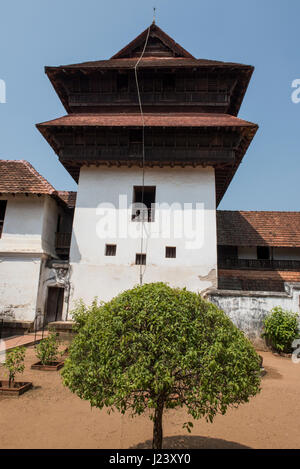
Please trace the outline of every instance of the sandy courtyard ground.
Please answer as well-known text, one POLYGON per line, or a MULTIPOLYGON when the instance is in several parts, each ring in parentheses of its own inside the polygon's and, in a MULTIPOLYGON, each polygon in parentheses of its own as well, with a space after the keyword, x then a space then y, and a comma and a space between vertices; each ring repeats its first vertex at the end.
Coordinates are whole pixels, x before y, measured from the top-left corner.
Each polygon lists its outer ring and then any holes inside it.
MULTIPOLYGON (((145 415, 134 419, 114 413, 109 416, 105 411, 91 410, 88 402, 82 401, 62 385, 59 372, 46 372, 30 370, 30 365, 37 361, 32 347, 27 349, 26 358, 26 368, 22 380, 33 382, 35 388, 18 398, 0 397, 0 448, 101 448, 118 449, 151 447, 152 423, 145 415)), ((290 359, 277 357, 269 353, 262 353, 267 374, 262 381, 262 392, 249 403, 229 411, 226 416, 218 416, 212 425, 202 421, 194 422, 194 430, 190 436, 182 427, 183 423, 190 419, 183 410, 169 411, 164 415, 164 448, 300 448, 300 365, 293 364, 290 359)), ((4 370, 1 366, 0 377, 5 378, 4 370)))

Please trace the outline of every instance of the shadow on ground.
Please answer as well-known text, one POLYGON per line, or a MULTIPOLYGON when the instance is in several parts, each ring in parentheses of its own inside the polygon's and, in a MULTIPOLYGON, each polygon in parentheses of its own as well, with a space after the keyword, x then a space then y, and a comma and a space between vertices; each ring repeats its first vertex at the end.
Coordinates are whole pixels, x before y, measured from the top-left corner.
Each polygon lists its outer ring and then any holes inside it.
POLYGON ((264 377, 262 378, 267 379, 282 379, 282 375, 274 368, 268 366, 264 368, 266 373, 264 377))
MULTIPOLYGON (((165 437, 163 441, 163 448, 166 449, 251 449, 251 448, 241 444, 233 442, 215 438, 204 437, 198 436, 174 436, 170 437, 165 437)), ((152 449, 152 440, 148 440, 131 447, 130 449, 152 449)))

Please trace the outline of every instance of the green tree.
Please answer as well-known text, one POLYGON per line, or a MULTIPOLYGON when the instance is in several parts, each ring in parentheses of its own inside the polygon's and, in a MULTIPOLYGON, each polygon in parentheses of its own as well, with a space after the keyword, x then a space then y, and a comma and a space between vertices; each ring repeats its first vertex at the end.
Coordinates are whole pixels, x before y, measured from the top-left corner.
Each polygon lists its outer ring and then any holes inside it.
POLYGON ((282 352, 290 352, 293 340, 299 337, 299 318, 298 314, 290 311, 286 311, 281 307, 274 307, 264 320, 264 331, 262 335, 264 337, 269 341, 271 346, 277 351, 282 352))
MULTIPOLYGON (((162 449, 162 419, 164 410, 185 406, 189 415, 196 420, 203 417, 212 422, 217 413, 225 414, 228 407, 246 402, 260 391, 260 360, 253 347, 241 331, 236 328, 226 315, 214 305, 202 299, 200 295, 181 289, 173 289, 162 282, 139 286, 120 294, 108 303, 97 305, 96 299, 89 308, 81 302, 74 314, 78 332, 70 348, 63 374, 64 384, 81 398, 90 401, 91 406, 101 408, 106 407, 110 412, 114 407, 122 413, 130 411, 132 416, 140 415, 148 409, 153 420, 153 449, 162 449)), ((185 422, 183 426, 190 430, 193 422, 185 422)))
POLYGON ((6 359, 3 365, 8 371, 9 377, 9 388, 13 384, 15 380, 15 376, 18 374, 22 374, 24 371, 25 367, 24 363, 26 350, 25 347, 16 347, 16 348, 9 350, 6 355, 6 359))

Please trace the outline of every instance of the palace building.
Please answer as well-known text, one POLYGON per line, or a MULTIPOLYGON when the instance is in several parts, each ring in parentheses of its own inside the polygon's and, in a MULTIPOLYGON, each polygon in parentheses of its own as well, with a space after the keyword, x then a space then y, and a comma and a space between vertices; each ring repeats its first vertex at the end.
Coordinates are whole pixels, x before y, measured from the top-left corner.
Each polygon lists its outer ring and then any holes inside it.
MULTIPOLYGON (((273 303, 288 305, 299 311, 300 259, 300 214, 285 212, 225 212, 217 209, 258 128, 257 124, 242 120, 238 114, 254 68, 247 65, 194 58, 154 23, 141 34, 110 59, 44 68, 48 77, 66 110, 66 115, 37 125, 38 129, 78 185, 78 194, 57 192, 46 181, 41 193, 31 180, 31 190, 19 187, 20 199, 32 204, 32 223, 43 220, 39 234, 29 241, 26 230, 14 235, 6 218, 13 217, 13 203, 18 202, 12 186, 5 192, 1 187, 3 234, 0 244, 0 256, 6 259, 0 266, 0 292, 10 288, 2 314, 9 310, 11 320, 52 321, 71 319, 70 312, 79 298, 89 303, 96 296, 104 301, 139 283, 160 281, 199 292, 218 304, 254 339, 258 339, 262 317, 273 303), (30 308, 11 307, 16 265, 10 264, 11 278, 9 286, 5 281, 6 271, 1 271, 12 253, 8 245, 18 238, 20 245, 27 244, 21 259, 30 258, 35 270, 30 308), (32 300, 38 298, 34 308, 32 300)), ((23 167, 25 181, 28 163, 13 162, 20 172, 23 167)), ((23 273, 17 279, 21 293, 23 273)), ((19 302, 24 302, 20 293, 19 302)))

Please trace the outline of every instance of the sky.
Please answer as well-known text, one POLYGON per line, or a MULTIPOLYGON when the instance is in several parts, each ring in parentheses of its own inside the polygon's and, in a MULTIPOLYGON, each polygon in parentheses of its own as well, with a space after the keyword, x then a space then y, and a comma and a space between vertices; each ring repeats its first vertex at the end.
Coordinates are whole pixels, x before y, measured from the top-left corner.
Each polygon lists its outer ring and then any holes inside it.
POLYGON ((37 130, 35 124, 67 114, 44 72, 44 66, 62 65, 109 58, 149 26, 153 18, 153 6, 157 7, 156 22, 162 29, 196 57, 255 65, 255 71, 239 114, 241 118, 259 124, 259 130, 219 207, 225 210, 300 210, 299 198, 300 192, 300 105, 292 102, 292 82, 300 77, 299 21, 300 15, 300 1, 296 0, 165 0, 12 0, 0 3, 0 79, 6 82, 6 103, 0 103, 0 159, 27 159, 57 190, 76 190, 76 184, 60 163, 52 149, 37 130))

